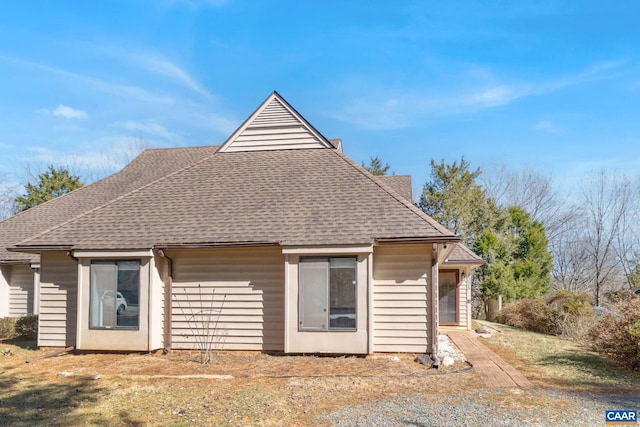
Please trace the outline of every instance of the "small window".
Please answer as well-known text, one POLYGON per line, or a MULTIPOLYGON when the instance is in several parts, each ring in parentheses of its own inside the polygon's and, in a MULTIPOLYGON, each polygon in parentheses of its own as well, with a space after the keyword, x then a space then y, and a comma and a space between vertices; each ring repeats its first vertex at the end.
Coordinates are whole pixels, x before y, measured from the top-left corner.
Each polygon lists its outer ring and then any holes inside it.
POLYGON ((91 262, 90 307, 90 328, 138 329, 139 323, 140 260, 124 260, 122 261, 95 261, 91 262))
POLYGON ((344 258, 340 257, 324 258, 309 258, 301 258, 299 278, 299 320, 300 330, 309 331, 344 330, 356 330, 357 324, 357 261, 355 257, 344 258))

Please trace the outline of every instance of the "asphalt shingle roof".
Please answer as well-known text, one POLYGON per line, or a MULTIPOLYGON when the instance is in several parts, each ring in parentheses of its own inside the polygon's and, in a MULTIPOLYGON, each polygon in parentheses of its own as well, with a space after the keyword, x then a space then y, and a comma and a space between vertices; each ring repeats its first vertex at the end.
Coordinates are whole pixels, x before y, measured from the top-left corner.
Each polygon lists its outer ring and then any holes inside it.
MULTIPOLYGON (((323 245, 368 244, 377 239, 408 238, 457 240, 455 235, 416 208, 413 204, 334 149, 285 150, 217 153, 208 156, 200 148, 198 155, 202 159, 184 168, 167 168, 175 171, 157 180, 149 179, 127 188, 119 188, 119 198, 110 196, 107 203, 96 209, 77 209, 85 213, 67 216, 70 221, 22 242, 20 246, 70 245, 77 249, 141 249, 161 245, 212 243, 272 242, 284 245, 323 245)), ((101 202, 93 202, 96 208, 101 202)))
POLYGON ((381 180, 395 191, 400 195, 406 199, 410 201, 412 200, 412 190, 411 175, 386 175, 376 177, 381 180))
POLYGON ((447 258, 445 263, 452 264, 463 264, 482 265, 485 261, 462 243, 457 243, 447 258))
POLYGON ((0 222, 0 263, 21 262, 36 262, 39 256, 22 253, 9 252, 5 248, 79 216, 108 202, 191 164, 215 153, 218 147, 214 146, 199 147, 146 150, 119 172, 92 184, 88 185, 45 203, 27 210, 0 222))

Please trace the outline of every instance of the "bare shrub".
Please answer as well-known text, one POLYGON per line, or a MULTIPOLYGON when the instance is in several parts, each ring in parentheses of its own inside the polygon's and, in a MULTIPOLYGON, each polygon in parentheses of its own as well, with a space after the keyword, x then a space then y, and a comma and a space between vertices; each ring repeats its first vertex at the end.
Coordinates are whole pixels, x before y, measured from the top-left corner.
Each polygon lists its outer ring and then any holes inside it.
POLYGON ((631 297, 618 305, 616 312, 607 313, 595 322, 589 331, 588 336, 593 350, 605 354, 610 358, 618 363, 629 368, 636 370, 640 369, 640 298, 635 297, 631 297))
POLYGON ((555 335, 579 341, 584 337, 594 318, 592 303, 593 298, 591 294, 584 292, 572 292, 565 290, 560 290, 545 298, 538 298, 524 299, 506 307, 496 315, 496 321, 515 327, 541 333, 555 335))
POLYGON ((506 307, 496 315, 496 321, 511 326, 536 332, 547 334, 555 334, 555 328, 557 313, 540 298, 527 298, 506 307))
POLYGON ((0 318, 0 339, 9 339, 15 337, 15 327, 16 319, 11 317, 6 317, 4 318, 0 318))
POLYGON ((214 353, 222 350, 226 336, 226 331, 219 330, 219 321, 226 298, 224 294, 221 300, 216 300, 215 295, 215 288, 210 293, 198 283, 198 292, 194 300, 190 300, 188 292, 184 288, 184 300, 182 304, 177 294, 174 294, 174 298, 186 319, 189 327, 191 331, 191 335, 195 340, 197 347, 200 351, 200 364, 205 365, 210 364, 214 353), (209 307, 206 306, 208 301, 209 307))
POLYGON ((554 333, 564 338, 571 339, 575 341, 582 342, 594 320, 593 297, 591 293, 578 291, 574 292, 566 290, 559 290, 548 297, 546 301, 553 309, 556 313, 556 323, 554 327, 554 333))

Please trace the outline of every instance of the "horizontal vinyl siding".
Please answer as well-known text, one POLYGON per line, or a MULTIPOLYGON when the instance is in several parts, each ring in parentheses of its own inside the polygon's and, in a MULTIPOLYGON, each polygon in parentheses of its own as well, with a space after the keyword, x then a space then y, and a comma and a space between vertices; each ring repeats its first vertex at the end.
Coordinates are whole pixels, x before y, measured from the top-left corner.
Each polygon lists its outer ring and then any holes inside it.
POLYGON ((258 116, 254 118, 250 125, 240 133, 225 150, 230 152, 237 151, 272 150, 291 149, 320 148, 324 147, 317 137, 312 133, 276 99, 273 99, 258 116))
POLYGON ((62 253, 45 253, 41 255, 40 300, 38 345, 46 347, 62 347, 75 346, 76 332, 77 302, 77 285, 78 267, 76 261, 62 253))
POLYGON ((12 265, 11 270, 9 284, 9 316, 14 317, 22 316, 33 312, 34 290, 34 274, 32 269, 27 265, 12 265))
POLYGON ((209 319, 212 323, 209 329, 214 349, 284 351, 284 257, 279 248, 236 248, 171 252, 174 263, 172 306, 172 347, 177 348, 198 348, 198 343, 205 340, 207 313, 211 313, 209 319))
MULTIPOLYGON (((465 327, 470 328, 469 320, 470 304, 470 275, 467 273, 465 278, 460 280, 459 297, 459 325, 465 327)), ((463 270, 462 270, 460 274, 461 275, 463 270)))
POLYGON ((431 311, 429 277, 430 265, 430 245, 399 245, 397 246, 379 246, 374 248, 373 263, 373 348, 374 352, 428 352, 430 344, 431 311))

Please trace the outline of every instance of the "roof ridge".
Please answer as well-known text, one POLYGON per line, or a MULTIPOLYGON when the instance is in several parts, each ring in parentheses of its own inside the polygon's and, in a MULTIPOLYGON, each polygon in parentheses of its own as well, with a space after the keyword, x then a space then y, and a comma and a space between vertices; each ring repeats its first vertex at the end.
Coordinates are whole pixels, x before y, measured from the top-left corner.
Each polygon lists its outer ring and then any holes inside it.
POLYGON ((404 197, 402 197, 392 188, 385 183, 375 178, 375 176, 359 165, 343 153, 338 152, 337 150, 332 150, 348 164, 353 167, 364 176, 373 182, 384 191, 386 192, 417 216, 445 236, 447 231, 450 236, 457 237, 455 234, 424 213, 411 203, 407 203, 404 197))
MULTIPOLYGON (((218 153, 218 149, 215 152, 183 167, 146 184, 136 188, 122 195, 110 200, 109 201, 84 212, 45 230, 41 232, 28 237, 19 242, 12 245, 14 247, 21 245, 29 241, 43 236, 48 233, 80 219, 89 214, 95 212, 113 204, 152 185, 165 179, 197 165, 207 160, 218 153)), ((114 176, 123 171, 124 169, 104 179, 114 176)))

